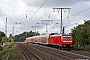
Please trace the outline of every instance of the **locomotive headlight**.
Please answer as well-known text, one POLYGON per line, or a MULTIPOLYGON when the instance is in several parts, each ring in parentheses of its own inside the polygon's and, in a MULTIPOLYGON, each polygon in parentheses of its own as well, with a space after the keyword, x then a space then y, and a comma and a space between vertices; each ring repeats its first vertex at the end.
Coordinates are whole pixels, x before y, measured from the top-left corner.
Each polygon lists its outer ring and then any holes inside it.
POLYGON ((73 41, 68 41, 71 42, 73 41))
POLYGON ((63 47, 66 47, 66 45, 63 45, 63 47))
POLYGON ((73 45, 70 45, 70 47, 73 47, 73 45))

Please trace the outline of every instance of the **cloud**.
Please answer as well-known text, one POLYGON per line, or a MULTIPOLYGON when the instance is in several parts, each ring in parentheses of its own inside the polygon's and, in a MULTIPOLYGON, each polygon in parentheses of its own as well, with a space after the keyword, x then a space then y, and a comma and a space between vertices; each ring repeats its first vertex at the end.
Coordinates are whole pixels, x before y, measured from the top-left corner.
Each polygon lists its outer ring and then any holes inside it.
POLYGON ((0 17, 5 16, 6 15, 0 6, 0 17))
MULTIPOLYGON (((47 0, 46 5, 45 3, 44 7, 60 7, 65 6, 63 7, 73 5, 81 1, 84 1, 82 0, 47 0)), ((26 5, 32 7, 36 4, 35 8, 36 7, 41 6, 45 0, 31 0, 33 1, 29 0, 22 0, 26 5), (37 3, 37 1, 38 1, 38 2, 37 3)))
POLYGON ((72 31, 69 29, 71 29, 75 26, 75 22, 76 23, 80 24, 83 23, 83 20, 88 19, 90 19, 90 17, 89 10, 86 11, 76 15, 72 16, 70 15, 72 15, 90 7, 90 1, 86 0, 88 1, 84 0, 47 0, 47 1, 43 7, 41 9, 40 7, 44 2, 46 0, 11 0, 13 1, 9 0, 6 1, 0 0, 1 5, 0 8, 0 25, 1 23, 0 27, 3 27, 1 28, 0 28, 3 32, 5 28, 5 19, 7 16, 8 20, 8 34, 10 34, 12 30, 12 26, 15 26, 15 34, 21 33, 25 31, 28 31, 33 30, 33 31, 35 30, 31 27, 34 26, 39 26, 42 28, 37 28, 37 32, 38 31, 41 33, 45 33, 45 28, 46 30, 45 24, 41 24, 41 20, 53 20, 53 24, 49 25, 51 24, 48 25, 48 30, 49 34, 51 32, 59 32, 57 33, 61 32, 58 30, 60 30, 60 13, 56 12, 53 13, 52 10, 53 12, 52 8, 57 7, 70 7, 71 9, 69 16, 69 18, 66 18, 68 14, 67 11, 65 14, 63 11, 63 25, 67 27, 65 29, 67 34, 68 32, 72 31), (27 17, 26 19, 26 15, 27 13, 27 17), (49 16, 50 14, 50 18, 48 18, 49 16), (39 10, 38 11, 38 12, 35 11, 39 10), (59 23, 59 24, 57 24, 55 23, 59 23), (85 1, 87 2, 84 2, 85 1), (65 18, 67 19, 64 19, 65 18), (37 24, 38 23, 40 24, 37 24), (16 32, 17 31, 19 32, 16 32))
POLYGON ((71 15, 82 16, 89 17, 90 15, 89 13, 88 15, 88 13, 90 9, 90 4, 89 6, 90 2, 90 1, 85 1, 87 2, 82 2, 84 3, 80 4, 76 7, 72 7, 71 10, 71 15))
POLYGON ((4 23, 0 18, 0 30, 4 30, 5 25, 5 21, 4 23))

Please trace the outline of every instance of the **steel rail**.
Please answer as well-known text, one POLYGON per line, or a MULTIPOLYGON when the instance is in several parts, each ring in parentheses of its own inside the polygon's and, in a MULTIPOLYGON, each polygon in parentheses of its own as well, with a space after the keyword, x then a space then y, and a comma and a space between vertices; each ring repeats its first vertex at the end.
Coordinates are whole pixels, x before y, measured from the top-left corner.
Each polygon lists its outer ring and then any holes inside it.
POLYGON ((26 58, 27 60, 31 60, 29 57, 20 46, 19 44, 19 47, 26 58))
POLYGON ((24 53, 26 52, 22 49, 24 48, 27 49, 28 51, 29 52, 33 54, 37 59, 42 60, 42 59, 29 49, 25 46, 22 44, 21 45, 23 46, 20 46, 19 44, 19 46, 21 50, 24 54, 25 56, 28 60, 33 60, 31 59, 30 58, 27 54, 28 53, 24 53), (20 47, 24 47, 22 48, 20 47))

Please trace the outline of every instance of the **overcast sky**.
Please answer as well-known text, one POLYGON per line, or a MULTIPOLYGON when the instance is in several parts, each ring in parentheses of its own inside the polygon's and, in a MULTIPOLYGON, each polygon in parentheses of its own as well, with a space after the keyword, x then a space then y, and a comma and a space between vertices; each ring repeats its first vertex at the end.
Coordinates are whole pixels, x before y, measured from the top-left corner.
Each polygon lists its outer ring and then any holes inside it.
POLYGON ((61 13, 60 10, 55 10, 54 12, 52 8, 71 8, 70 10, 66 10, 64 9, 62 13, 63 13, 63 26, 65 26, 65 33, 70 33, 72 28, 78 25, 79 24, 83 24, 84 22, 84 20, 90 20, 90 0, 0 0, 0 31, 1 31, 5 32, 6 16, 7 18, 7 35, 12 34, 13 27, 14 25, 14 35, 16 35, 26 31, 29 32, 30 30, 35 31, 34 27, 33 29, 32 26, 36 26, 40 26, 40 28, 38 27, 36 30, 37 31, 42 34, 43 33, 45 33, 46 29, 44 24, 41 24, 41 20, 53 20, 53 23, 50 23, 48 26, 48 33, 54 32, 59 33, 60 33, 60 14, 61 13), (74 23, 78 23, 77 25, 74 23), (57 24, 55 23, 59 23, 59 24, 57 24), (40 24, 37 24, 38 23, 40 24))

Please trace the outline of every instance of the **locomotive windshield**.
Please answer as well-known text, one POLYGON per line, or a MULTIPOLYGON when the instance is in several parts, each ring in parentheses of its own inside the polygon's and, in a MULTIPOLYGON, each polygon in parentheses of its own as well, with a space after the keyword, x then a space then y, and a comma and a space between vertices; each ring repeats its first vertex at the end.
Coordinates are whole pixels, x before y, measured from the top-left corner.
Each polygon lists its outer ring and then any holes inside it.
POLYGON ((49 35, 60 35, 57 33, 52 33, 49 35))
POLYGON ((71 38, 70 34, 69 36, 67 35, 62 37, 65 38, 71 38))

